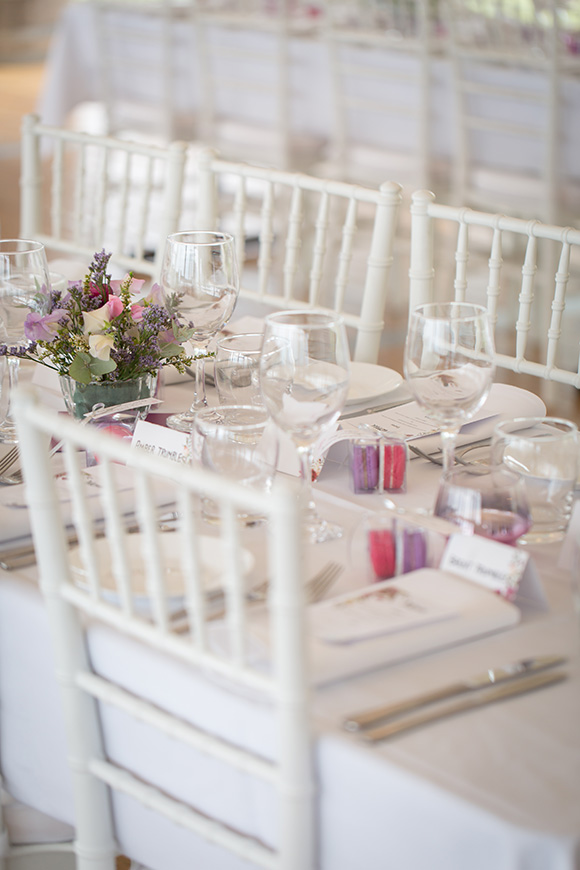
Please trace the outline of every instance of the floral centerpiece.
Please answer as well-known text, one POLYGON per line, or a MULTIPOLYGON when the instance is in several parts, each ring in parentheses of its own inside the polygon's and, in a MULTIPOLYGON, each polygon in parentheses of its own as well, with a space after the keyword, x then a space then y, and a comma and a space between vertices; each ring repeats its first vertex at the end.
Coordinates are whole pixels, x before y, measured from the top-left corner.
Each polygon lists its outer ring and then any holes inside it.
POLYGON ((83 281, 69 283, 68 290, 54 291, 44 287, 39 288, 24 323, 24 333, 29 343, 15 347, 0 343, 0 354, 34 360, 57 371, 61 377, 61 385, 68 405, 72 394, 75 401, 85 398, 75 416, 82 416, 95 404, 101 402, 106 406, 146 396, 161 367, 172 364, 182 374, 193 359, 186 354, 183 344, 193 335, 193 325, 180 321, 177 297, 165 295, 156 283, 147 292, 143 287, 145 282, 128 273, 123 280, 112 280, 107 271, 110 255, 103 250, 95 256, 83 281), (109 394, 116 400, 106 400, 109 394))

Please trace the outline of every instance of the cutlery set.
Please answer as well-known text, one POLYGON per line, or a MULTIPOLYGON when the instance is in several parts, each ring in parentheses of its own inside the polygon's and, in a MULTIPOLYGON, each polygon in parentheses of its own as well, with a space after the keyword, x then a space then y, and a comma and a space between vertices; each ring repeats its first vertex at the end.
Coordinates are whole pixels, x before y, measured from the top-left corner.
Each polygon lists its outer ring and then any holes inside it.
MULTIPOLYGON (((0 568, 7 571, 16 570, 36 564, 36 552, 32 539, 28 539, 23 543, 0 551, 0 568)), ((158 519, 158 529, 163 532, 171 532, 177 529, 178 514, 174 512, 169 512, 158 519)), ((124 516, 126 523, 125 534, 134 534, 141 531, 141 526, 135 520, 135 514, 131 513, 124 516)), ((78 538, 75 530, 71 525, 67 530, 67 545, 70 549, 78 544, 78 538)), ((105 536, 105 529, 101 521, 96 521, 96 526, 94 532, 95 538, 99 539, 105 536)))
POLYGON ((565 663, 567 659, 559 654, 526 659, 495 669, 491 669, 466 680, 448 685, 399 702, 379 707, 348 716, 343 723, 343 729, 357 733, 367 742, 372 743, 461 712, 482 707, 495 702, 563 681, 568 675, 562 671, 543 673, 548 669, 565 663), (420 708, 459 697, 465 696, 448 704, 417 713, 407 714, 420 708))
MULTIPOLYGON (((304 586, 306 603, 310 604, 321 600, 334 584, 344 569, 341 564, 334 562, 329 562, 306 582, 304 586)), ((224 605, 225 595, 223 588, 208 593, 208 602, 212 605, 222 605, 209 614, 207 618, 210 622, 221 618, 227 613, 224 605)), ((270 586, 269 581, 266 580, 250 589, 245 597, 249 604, 262 604, 267 600, 270 586)), ((182 609, 172 615, 171 627, 174 632, 179 633, 186 632, 189 628, 189 620, 186 611, 182 609)))
MULTIPOLYGON (((491 442, 491 438, 487 437, 464 445, 460 449, 455 452, 455 463, 458 464, 468 466, 475 464, 481 464, 464 458, 466 453, 476 447, 488 446, 491 442)), ((410 452, 414 454, 414 457, 425 459, 439 466, 443 466, 442 454, 440 450, 434 453, 428 453, 422 450, 412 443, 408 443, 408 448, 410 452)))

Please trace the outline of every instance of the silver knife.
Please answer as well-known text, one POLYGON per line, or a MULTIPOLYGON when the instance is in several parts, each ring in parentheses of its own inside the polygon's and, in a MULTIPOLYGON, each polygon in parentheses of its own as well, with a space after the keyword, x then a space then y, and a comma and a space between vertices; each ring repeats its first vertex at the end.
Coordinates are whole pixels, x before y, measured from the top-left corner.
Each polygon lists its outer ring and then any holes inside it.
MULTIPOLYGON (((36 552, 34 544, 32 540, 26 543, 0 552, 0 568, 7 571, 16 570, 36 564, 36 552)), ((177 514, 170 514, 160 518, 160 530, 165 532, 174 530, 168 526, 173 520, 177 518, 177 514)), ((66 544, 69 549, 78 543, 78 538, 75 530, 71 528, 67 530, 66 544)), ((106 533, 102 520, 97 520, 93 538, 98 539, 105 537, 106 533)), ((140 531, 140 525, 133 521, 125 527, 125 534, 133 534, 140 531)), ((124 516, 134 520, 135 514, 132 512, 124 516)))
POLYGON ((339 421, 363 416, 384 411, 407 404, 411 403, 412 399, 407 398, 379 406, 373 407, 358 411, 343 414, 339 417, 339 421))
POLYGON ((429 704, 481 689, 564 663, 568 659, 560 655, 550 655, 526 659, 494 669, 490 669, 467 680, 451 684, 404 701, 372 709, 363 713, 350 716, 345 719, 343 726, 346 730, 357 731, 371 724, 429 704))
POLYGON ((546 674, 542 673, 530 675, 514 682, 496 686, 483 693, 465 698, 443 707, 406 717, 394 722, 390 723, 362 732, 361 736, 368 742, 372 743, 425 724, 465 711, 479 707, 563 681, 568 675, 564 672, 559 672, 546 674))

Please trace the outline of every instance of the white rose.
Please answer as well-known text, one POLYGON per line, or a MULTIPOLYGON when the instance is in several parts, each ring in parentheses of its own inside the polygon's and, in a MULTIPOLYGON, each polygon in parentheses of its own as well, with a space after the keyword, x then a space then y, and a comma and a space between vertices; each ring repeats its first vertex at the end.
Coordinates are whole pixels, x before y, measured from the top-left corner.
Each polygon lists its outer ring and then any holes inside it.
POLYGON ((83 312, 84 326, 84 335, 101 332, 104 328, 105 322, 110 321, 110 315, 107 302, 100 309, 88 312, 83 312))
POLYGON ((114 336, 110 335, 91 334, 89 337, 89 351, 92 356, 101 360, 109 360, 110 356, 110 351, 114 344, 114 336))

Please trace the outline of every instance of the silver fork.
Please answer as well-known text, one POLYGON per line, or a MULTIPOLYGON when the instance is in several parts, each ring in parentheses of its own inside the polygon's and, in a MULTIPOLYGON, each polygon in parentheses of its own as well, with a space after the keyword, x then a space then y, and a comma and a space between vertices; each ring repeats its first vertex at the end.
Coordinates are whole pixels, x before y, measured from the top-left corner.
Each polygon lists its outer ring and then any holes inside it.
MULTIPOLYGON (((321 599, 334 583, 340 574, 345 569, 343 565, 330 561, 304 584, 306 603, 314 603, 321 599)), ((271 581, 266 580, 251 589, 247 596, 250 601, 263 601, 267 598, 271 581)))
POLYGON ((18 458, 18 445, 14 445, 4 456, 0 461, 0 477, 2 477, 7 470, 14 464, 18 458))
MULTIPOLYGON (((337 579, 344 569, 343 565, 330 561, 304 584, 306 603, 314 603, 321 600, 337 579)), ((250 604, 262 603, 267 600, 271 581, 267 580, 255 586, 247 593, 246 598, 250 604)), ((188 630, 189 623, 186 611, 180 610, 172 616, 171 629, 177 633, 182 633, 188 630)), ((224 617, 227 608, 223 607, 216 611, 211 612, 207 617, 209 622, 224 617)), ((217 602, 224 595, 219 596, 214 593, 209 598, 209 602, 217 602)))

